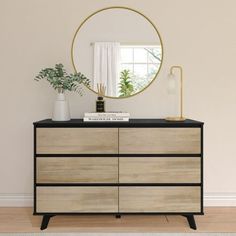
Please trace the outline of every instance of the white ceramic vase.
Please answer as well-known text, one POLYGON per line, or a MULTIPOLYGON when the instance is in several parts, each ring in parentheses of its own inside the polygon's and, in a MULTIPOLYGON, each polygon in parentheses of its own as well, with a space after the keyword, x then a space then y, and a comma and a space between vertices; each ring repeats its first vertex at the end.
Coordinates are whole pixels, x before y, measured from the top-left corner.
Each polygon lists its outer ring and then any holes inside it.
POLYGON ((57 98, 55 102, 54 103, 54 108, 52 116, 52 120, 55 121, 69 121, 71 119, 70 116, 69 104, 68 103, 66 100, 65 95, 63 91, 59 91, 58 95, 57 93, 57 98))

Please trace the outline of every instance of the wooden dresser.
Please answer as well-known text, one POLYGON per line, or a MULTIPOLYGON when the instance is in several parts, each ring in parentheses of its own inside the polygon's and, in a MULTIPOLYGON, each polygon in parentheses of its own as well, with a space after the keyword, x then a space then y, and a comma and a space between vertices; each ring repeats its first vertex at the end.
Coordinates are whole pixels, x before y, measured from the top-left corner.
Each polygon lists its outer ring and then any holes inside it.
POLYGON ((196 229, 194 215, 203 213, 203 122, 188 120, 181 122, 170 122, 160 119, 133 119, 128 122, 85 123, 80 119, 75 119, 67 122, 54 122, 50 120, 44 120, 34 123, 34 215, 43 215, 41 229, 46 229, 51 216, 62 214, 115 214, 117 218, 124 214, 179 214, 186 217, 191 228, 196 229))

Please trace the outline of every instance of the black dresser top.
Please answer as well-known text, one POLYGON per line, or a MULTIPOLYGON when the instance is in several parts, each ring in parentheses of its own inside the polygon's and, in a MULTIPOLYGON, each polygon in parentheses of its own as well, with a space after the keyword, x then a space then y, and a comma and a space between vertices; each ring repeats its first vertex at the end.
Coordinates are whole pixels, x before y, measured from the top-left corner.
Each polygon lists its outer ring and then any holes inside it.
POLYGON ((202 127, 204 123, 202 122, 189 119, 185 119, 187 120, 181 122, 171 121, 167 121, 164 119, 132 119, 131 118, 129 122, 84 122, 83 119, 72 119, 69 121, 53 121, 51 119, 47 119, 36 122, 33 123, 35 127, 202 127))

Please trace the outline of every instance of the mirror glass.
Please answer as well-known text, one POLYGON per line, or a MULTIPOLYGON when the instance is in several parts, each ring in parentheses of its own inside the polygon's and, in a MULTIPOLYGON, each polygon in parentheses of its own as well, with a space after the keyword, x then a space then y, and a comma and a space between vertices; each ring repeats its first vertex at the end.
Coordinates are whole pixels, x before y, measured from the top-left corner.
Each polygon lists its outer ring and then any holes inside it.
POLYGON ((156 77, 160 69, 162 63, 163 53, 162 42, 158 31, 151 21, 144 15, 134 10, 121 7, 112 7, 98 11, 90 16, 80 25, 75 34, 72 45, 72 60, 75 70, 84 74, 90 81, 89 88, 97 93, 99 87, 105 86, 105 97, 122 98, 132 96, 142 91, 151 84, 156 77))

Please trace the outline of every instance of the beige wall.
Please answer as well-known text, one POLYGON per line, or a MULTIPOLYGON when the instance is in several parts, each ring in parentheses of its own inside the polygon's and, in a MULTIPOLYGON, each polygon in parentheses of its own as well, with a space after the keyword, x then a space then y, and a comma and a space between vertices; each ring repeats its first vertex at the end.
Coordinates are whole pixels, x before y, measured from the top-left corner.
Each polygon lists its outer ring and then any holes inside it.
MULTIPOLYGON (((227 200, 227 196, 231 196, 232 204, 236 202, 236 150, 235 146, 236 118, 236 81, 235 72, 236 50, 236 0, 129 0, 125 1, 117 0, 23 0, 0 0, 0 81, 0 112, 0 201, 2 196, 14 194, 22 196, 32 193, 32 130, 32 122, 38 120, 50 117, 55 93, 46 83, 37 83, 33 81, 34 76, 42 67, 51 66, 58 62, 64 63, 68 69, 72 69, 72 64, 70 58, 70 48, 74 31, 86 16, 100 8, 115 5, 124 5, 141 11, 154 22, 161 33, 164 45, 164 63, 157 80, 144 93, 128 99, 120 100, 107 100, 107 109, 129 111, 133 117, 151 117, 156 118, 165 117, 169 112, 166 96, 165 77, 169 67, 174 64, 179 64, 184 67, 185 79, 185 115, 190 118, 205 121, 205 192, 214 200, 214 196, 227 200)), ((87 90, 85 96, 81 97, 75 94, 69 95, 72 117, 81 117, 83 113, 94 108, 95 95, 87 90)))

